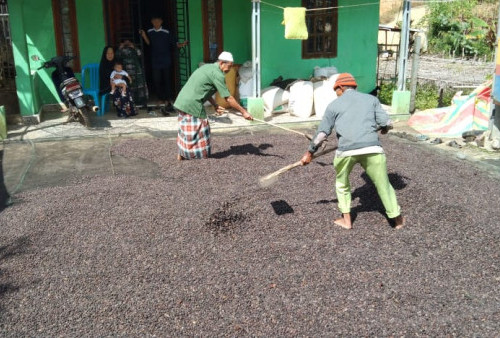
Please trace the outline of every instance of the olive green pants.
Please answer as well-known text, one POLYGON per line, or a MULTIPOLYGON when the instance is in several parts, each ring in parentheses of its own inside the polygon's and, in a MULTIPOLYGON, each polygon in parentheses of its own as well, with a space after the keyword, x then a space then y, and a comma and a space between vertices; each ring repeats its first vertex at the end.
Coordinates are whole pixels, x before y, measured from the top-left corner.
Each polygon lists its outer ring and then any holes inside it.
POLYGON ((336 173, 336 193, 338 201, 338 207, 342 213, 349 213, 351 208, 351 189, 349 176, 354 166, 358 163, 361 165, 375 186, 378 194, 384 206, 386 213, 389 218, 394 218, 400 215, 400 207, 397 202, 395 191, 389 181, 387 171, 386 158, 385 154, 380 154, 368 154, 344 157, 335 157, 333 163, 336 173))

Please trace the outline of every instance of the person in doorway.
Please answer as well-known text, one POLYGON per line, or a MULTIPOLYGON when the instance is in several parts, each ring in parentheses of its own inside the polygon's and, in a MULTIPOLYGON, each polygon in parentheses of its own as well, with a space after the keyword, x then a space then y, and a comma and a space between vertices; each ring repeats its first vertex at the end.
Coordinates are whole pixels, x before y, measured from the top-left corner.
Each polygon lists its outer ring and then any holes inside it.
POLYGON ((333 88, 339 97, 327 106, 324 116, 308 149, 301 159, 302 164, 306 165, 310 163, 314 154, 323 142, 332 132, 334 128, 338 139, 338 146, 333 163, 336 173, 336 193, 338 201, 338 206, 342 214, 342 218, 336 219, 333 223, 346 229, 352 229, 352 222, 350 213, 351 203, 351 195, 349 177, 350 172, 357 163, 361 165, 374 184, 388 216, 393 221, 396 229, 403 228, 404 219, 401 213, 394 190, 388 178, 385 154, 380 142, 377 132, 380 128, 382 134, 386 134, 391 127, 390 121, 387 114, 382 108, 378 99, 372 95, 361 93, 356 90, 357 84, 354 77, 348 73, 343 73, 338 76, 333 88))
POLYGON ((210 127, 204 107, 204 102, 208 100, 215 108, 218 113, 223 113, 225 108, 217 105, 213 97, 214 93, 218 91, 221 97, 226 100, 229 106, 239 111, 245 119, 252 120, 253 118, 238 102, 230 93, 226 85, 225 78, 225 74, 229 72, 234 62, 232 54, 228 52, 222 52, 215 63, 206 64, 195 70, 181 90, 174 104, 174 108, 178 111, 178 120, 179 124, 177 141, 178 149, 177 160, 201 158, 206 158, 210 156, 211 149, 210 138, 210 127))
POLYGON ((121 61, 116 61, 115 63, 113 72, 110 75, 110 80, 111 90, 110 94, 114 94, 116 87, 120 87, 121 95, 126 97, 128 85, 132 83, 132 79, 127 72, 123 69, 123 65, 121 61), (125 80, 127 78, 128 82, 125 80))
POLYGON ((172 105, 174 96, 172 82, 172 68, 173 64, 172 55, 177 48, 181 48, 187 45, 189 41, 178 42, 174 33, 162 27, 163 21, 161 17, 156 16, 151 19, 153 27, 146 32, 142 29, 139 30, 139 33, 147 45, 151 46, 151 61, 153 82, 156 94, 160 101, 160 105, 166 105, 162 110, 164 114, 168 111, 173 111, 172 105))

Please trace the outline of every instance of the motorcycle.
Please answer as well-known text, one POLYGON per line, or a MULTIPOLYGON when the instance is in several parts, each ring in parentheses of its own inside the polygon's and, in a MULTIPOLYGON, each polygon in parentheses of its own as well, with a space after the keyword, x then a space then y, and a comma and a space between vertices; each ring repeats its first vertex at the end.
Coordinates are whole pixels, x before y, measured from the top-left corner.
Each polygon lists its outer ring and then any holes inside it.
POLYGON ((69 114, 67 122, 78 122, 89 129, 90 126, 90 117, 91 112, 97 112, 99 108, 93 102, 87 95, 84 95, 80 82, 76 78, 71 68, 67 66, 67 63, 75 57, 69 56, 57 56, 45 62, 37 69, 39 70, 43 68, 55 68, 51 75, 52 81, 60 97, 61 101, 65 103, 69 114))

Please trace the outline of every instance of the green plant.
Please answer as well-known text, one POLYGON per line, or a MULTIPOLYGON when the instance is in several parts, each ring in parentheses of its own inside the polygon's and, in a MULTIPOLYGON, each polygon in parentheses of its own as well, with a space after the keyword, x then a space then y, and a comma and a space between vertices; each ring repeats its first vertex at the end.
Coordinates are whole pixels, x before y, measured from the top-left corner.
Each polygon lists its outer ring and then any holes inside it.
POLYGON ((496 27, 495 20, 478 17, 474 10, 478 4, 478 0, 457 0, 450 2, 437 2, 429 4, 430 12, 425 18, 429 31, 429 47, 431 52, 441 53, 444 52, 472 57, 478 55, 492 55, 494 52, 494 46, 496 27))
POLYGON ((421 85, 417 87, 417 91, 415 99, 415 108, 418 110, 423 110, 438 107, 439 101, 439 90, 436 85, 428 84, 424 84, 426 85, 421 85))
POLYGON ((396 91, 396 85, 394 82, 390 81, 391 82, 382 82, 380 85, 380 89, 378 97, 380 101, 382 104, 391 105, 392 101, 392 96, 395 89, 396 91))
MULTIPOLYGON (((456 91, 451 88, 444 88, 441 101, 439 103, 440 89, 436 84, 429 83, 417 85, 417 91, 415 97, 415 108, 418 110, 437 108, 441 102, 442 106, 447 106, 451 105, 451 101, 456 92, 456 91)), ((391 81, 386 82, 382 82, 380 86, 379 99, 382 104, 391 105, 393 93, 397 88, 396 84, 391 81)))

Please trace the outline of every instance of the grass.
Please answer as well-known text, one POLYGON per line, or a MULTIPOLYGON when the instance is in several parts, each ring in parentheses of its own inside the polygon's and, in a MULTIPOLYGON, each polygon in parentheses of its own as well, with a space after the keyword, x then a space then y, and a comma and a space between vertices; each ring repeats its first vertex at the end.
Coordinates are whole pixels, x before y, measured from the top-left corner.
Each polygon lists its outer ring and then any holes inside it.
MULTIPOLYGON (((440 95, 440 89, 437 85, 430 83, 426 83, 417 85, 417 91, 415 101, 415 108, 418 110, 422 110, 436 108, 451 105, 451 101, 457 90, 450 88, 444 88, 441 103, 439 99, 440 95)), ((391 81, 386 81, 381 84, 381 89, 379 95, 380 102, 387 105, 391 105, 393 92, 396 90, 396 84, 391 81)), ((466 90, 461 95, 467 95, 466 90)))

